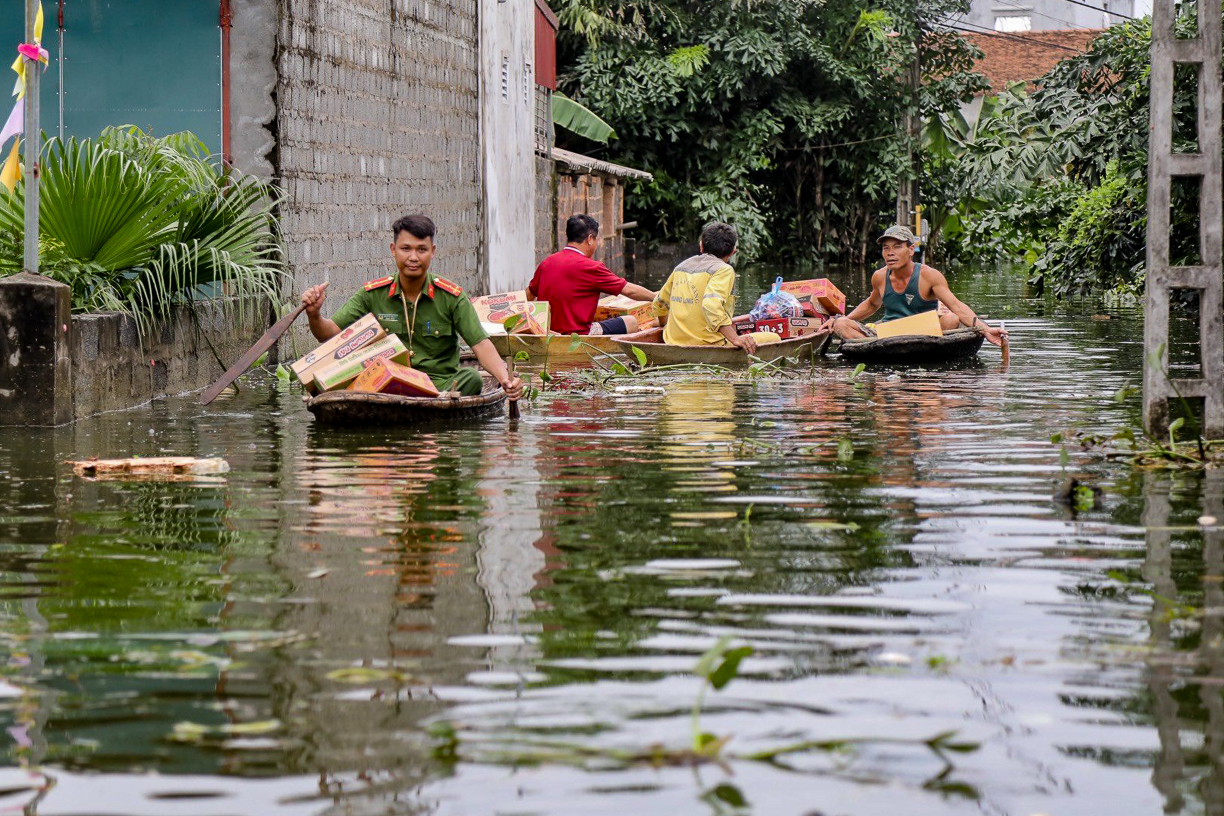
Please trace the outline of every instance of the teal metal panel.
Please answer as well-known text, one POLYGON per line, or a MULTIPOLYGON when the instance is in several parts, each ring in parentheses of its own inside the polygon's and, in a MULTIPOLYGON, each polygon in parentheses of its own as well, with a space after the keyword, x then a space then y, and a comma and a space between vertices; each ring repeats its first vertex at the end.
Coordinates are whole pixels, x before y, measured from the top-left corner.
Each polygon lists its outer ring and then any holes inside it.
MULTIPOLYGON (((70 136, 95 136, 106 126, 133 124, 160 136, 190 129, 215 152, 221 152, 221 55, 219 21, 219 0, 67 0, 65 8, 64 83, 62 94, 64 125, 70 136)), ((47 11, 52 20, 54 3, 49 1, 47 11)), ((21 0, 0 0, 9 5, 21 0)))
MULTIPOLYGON (((17 100, 10 94, 17 76, 9 68, 17 55, 17 46, 25 40, 24 0, 0 0, 0 110, 0 126, 17 100)), ((45 24, 43 45, 50 53, 50 64, 43 72, 41 108, 41 127, 50 136, 58 136, 59 118, 59 50, 56 12, 58 7, 55 0, 44 0, 45 24)))

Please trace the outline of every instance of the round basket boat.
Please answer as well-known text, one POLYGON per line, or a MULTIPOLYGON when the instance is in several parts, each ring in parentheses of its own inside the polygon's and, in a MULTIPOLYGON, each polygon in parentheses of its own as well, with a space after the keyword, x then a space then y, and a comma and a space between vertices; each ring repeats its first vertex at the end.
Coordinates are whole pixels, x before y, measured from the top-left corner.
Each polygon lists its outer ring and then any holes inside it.
POLYGON ((841 355, 848 360, 872 364, 896 364, 915 365, 944 363, 967 359, 976 355, 983 344, 984 335, 972 329, 964 328, 946 332, 942 337, 911 335, 843 341, 840 348, 841 355))
POLYGON ((465 422, 498 414, 503 410, 506 394, 495 381, 485 378, 483 392, 477 396, 426 398, 343 390, 324 393, 308 400, 306 406, 319 424, 332 427, 381 426, 395 425, 408 426, 442 422, 465 422))

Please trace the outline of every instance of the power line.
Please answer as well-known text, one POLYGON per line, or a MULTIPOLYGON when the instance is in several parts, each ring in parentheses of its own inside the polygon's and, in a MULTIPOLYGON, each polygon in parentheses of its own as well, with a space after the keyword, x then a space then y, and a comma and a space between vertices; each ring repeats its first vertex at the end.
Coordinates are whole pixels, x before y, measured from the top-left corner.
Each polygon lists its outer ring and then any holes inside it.
POLYGON ((1005 5, 1040 16, 1062 23, 1068 26, 1072 29, 1083 29, 1085 27, 1065 19, 1053 16, 1043 12, 1021 6, 1017 3, 1011 2, 1007 0, 997 0, 1005 5))
POLYGON ((974 28, 965 28, 949 23, 944 23, 950 28, 967 33, 984 34, 1006 38, 1052 49, 1059 50, 1079 55, 1083 53, 1081 50, 1066 46, 1016 34, 996 31, 965 21, 961 25, 970 26, 974 28))
POLYGON ((1067 2, 1107 14, 1122 18, 1128 20, 1134 20, 1137 18, 1119 12, 1113 11, 1078 0, 1065 0, 1067 2))

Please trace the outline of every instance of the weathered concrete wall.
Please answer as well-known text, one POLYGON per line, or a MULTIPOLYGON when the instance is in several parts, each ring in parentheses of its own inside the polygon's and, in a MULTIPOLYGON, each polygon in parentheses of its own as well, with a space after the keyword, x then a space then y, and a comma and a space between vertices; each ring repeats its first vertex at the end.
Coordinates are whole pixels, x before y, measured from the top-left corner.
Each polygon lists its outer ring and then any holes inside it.
POLYGON ((390 224, 409 212, 425 212, 437 222, 439 251, 433 269, 477 292, 486 290, 481 271, 481 211, 476 0, 280 0, 277 101, 278 169, 283 189, 282 224, 295 293, 328 278, 332 283, 327 310, 337 308, 363 281, 389 273, 390 224))
POLYGON ((252 304, 241 310, 236 304, 218 301, 199 308, 197 319, 186 309, 180 310, 174 319, 156 329, 151 336, 140 339, 134 320, 114 312, 72 316, 68 343, 72 375, 72 419, 80 419, 100 412, 132 408, 154 399, 201 389, 213 382, 224 370, 212 351, 230 365, 261 335, 267 324, 265 307, 252 304))
POLYGON ((535 259, 537 264, 546 257, 565 245, 563 232, 559 235, 556 230, 557 218, 557 193, 555 165, 551 160, 537 155, 536 160, 535 202, 535 259))
POLYGON ((480 0, 481 118, 485 196, 485 234, 490 291, 498 292, 524 288, 529 281, 535 267, 535 132, 536 98, 534 68, 535 0, 480 0))
POLYGON ((615 179, 596 174, 558 174, 556 183, 557 195, 555 227, 561 247, 565 245, 565 222, 573 214, 588 213, 599 222, 602 244, 595 257, 616 274, 625 274, 625 235, 617 228, 623 223, 624 201, 624 186, 615 179))
POLYGON ((132 319, 116 313, 71 315, 70 288, 49 278, 21 273, 0 281, 0 425, 58 426, 104 411, 128 409, 161 397, 202 389, 216 379, 224 369, 213 354, 228 362, 236 360, 262 332, 266 322, 266 305, 216 301, 198 307, 195 318, 186 308, 142 340, 132 319))
POLYGON ((277 84, 276 50, 279 21, 278 0, 231 0, 232 21, 231 34, 231 114, 233 163, 239 169, 265 180, 271 180, 275 171, 271 158, 275 145, 275 138, 269 126, 274 124, 276 113, 274 94, 277 84))

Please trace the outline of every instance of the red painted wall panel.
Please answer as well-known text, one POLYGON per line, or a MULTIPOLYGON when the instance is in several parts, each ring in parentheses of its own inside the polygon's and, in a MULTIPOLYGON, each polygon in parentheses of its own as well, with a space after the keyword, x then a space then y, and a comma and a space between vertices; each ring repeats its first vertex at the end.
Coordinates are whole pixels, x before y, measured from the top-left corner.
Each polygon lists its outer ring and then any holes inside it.
POLYGON ((558 21, 556 16, 543 0, 536 0, 535 43, 536 83, 555 91, 557 86, 556 77, 556 33, 558 26, 558 21))

